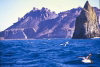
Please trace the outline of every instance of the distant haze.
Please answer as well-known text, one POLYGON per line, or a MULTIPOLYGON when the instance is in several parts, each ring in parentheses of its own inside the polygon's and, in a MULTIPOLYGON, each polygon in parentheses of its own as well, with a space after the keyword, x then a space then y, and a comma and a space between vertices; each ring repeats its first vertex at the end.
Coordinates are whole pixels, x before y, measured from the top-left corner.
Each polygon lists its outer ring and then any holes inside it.
MULTIPOLYGON (((45 7, 51 10, 51 11, 55 11, 57 13, 64 11, 70 10, 70 9, 79 7, 83 7, 83 6, 87 0, 0 0, 0 31, 2 31, 9 27, 10 26, 14 23, 18 21, 18 17, 22 17, 28 12, 34 8, 32 7, 35 7, 41 9, 43 7, 45 7)), ((88 0, 92 6, 100 8, 99 7, 99 0, 88 0)))

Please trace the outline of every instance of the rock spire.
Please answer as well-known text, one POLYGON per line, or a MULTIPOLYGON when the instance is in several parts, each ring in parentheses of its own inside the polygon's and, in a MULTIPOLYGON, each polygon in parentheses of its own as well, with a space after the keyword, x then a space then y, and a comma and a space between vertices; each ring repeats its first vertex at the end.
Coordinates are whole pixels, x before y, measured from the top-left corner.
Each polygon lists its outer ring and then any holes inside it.
POLYGON ((85 4, 83 9, 78 17, 77 17, 75 25, 75 30, 73 36, 73 38, 80 39, 89 38, 100 37, 99 24, 97 20, 97 17, 93 7, 91 7, 88 1, 85 3, 85 4))

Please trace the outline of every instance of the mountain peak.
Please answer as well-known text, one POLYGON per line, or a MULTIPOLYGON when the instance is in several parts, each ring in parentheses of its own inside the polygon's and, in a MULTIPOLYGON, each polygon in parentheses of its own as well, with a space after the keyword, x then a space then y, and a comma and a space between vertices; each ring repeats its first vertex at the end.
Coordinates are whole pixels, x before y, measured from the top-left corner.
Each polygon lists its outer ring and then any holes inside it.
POLYGON ((85 9, 88 10, 91 8, 91 7, 88 1, 87 0, 84 6, 85 9))
POLYGON ((41 11, 50 11, 48 8, 42 7, 41 11))

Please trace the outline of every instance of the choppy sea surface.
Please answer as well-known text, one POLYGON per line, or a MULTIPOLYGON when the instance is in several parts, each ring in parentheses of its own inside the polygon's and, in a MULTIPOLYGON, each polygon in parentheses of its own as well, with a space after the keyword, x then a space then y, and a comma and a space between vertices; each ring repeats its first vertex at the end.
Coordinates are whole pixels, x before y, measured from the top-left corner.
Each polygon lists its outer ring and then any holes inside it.
POLYGON ((100 67, 100 39, 90 39, 84 40, 80 39, 82 40, 68 39, 41 39, 43 40, 39 39, 41 40, 1 40, 0 43, 0 67, 100 67), (86 56, 90 53, 92 53, 91 61, 92 59, 93 63, 85 63, 81 62, 82 59, 77 57, 82 56, 86 56))

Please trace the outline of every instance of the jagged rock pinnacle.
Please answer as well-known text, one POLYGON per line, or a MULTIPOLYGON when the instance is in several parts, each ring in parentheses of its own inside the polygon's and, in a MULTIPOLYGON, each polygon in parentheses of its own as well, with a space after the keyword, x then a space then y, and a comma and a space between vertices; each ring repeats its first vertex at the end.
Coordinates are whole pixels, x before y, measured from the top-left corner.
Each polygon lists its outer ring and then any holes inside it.
POLYGON ((91 7, 88 1, 87 1, 84 6, 85 9, 88 10, 91 8, 91 7))
POLYGON ((77 17, 75 25, 75 30, 73 36, 73 38, 80 38, 81 39, 86 38, 90 38, 99 37, 100 35, 99 27, 99 23, 98 23, 96 14, 93 7, 91 7, 88 1, 85 3, 85 4, 83 9, 78 17, 77 17))

